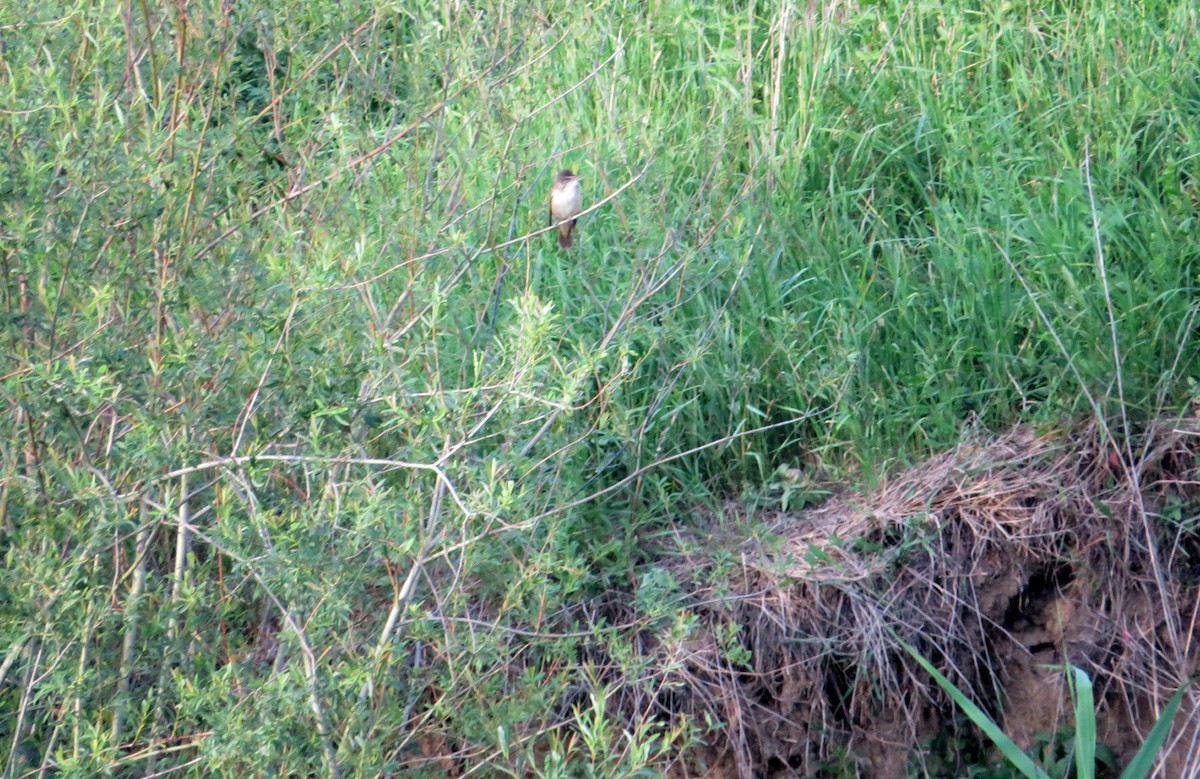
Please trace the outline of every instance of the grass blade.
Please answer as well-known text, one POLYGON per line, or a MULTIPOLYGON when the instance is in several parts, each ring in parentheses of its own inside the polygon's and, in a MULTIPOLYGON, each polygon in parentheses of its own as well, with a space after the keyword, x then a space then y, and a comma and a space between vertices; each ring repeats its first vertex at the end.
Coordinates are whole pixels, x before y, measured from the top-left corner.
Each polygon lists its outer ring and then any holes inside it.
POLYGON ((1075 719, 1074 757, 1077 779, 1095 779, 1096 727, 1093 686, 1087 673, 1081 669, 1072 666, 1074 681, 1075 719))
POLYGON ((1190 682, 1181 687, 1172 697, 1149 734, 1142 746, 1121 775, 1121 779, 1145 779, 1152 767, 1155 759, 1168 734, 1174 717, 1180 705, 1185 692, 1191 684, 1190 682))
POLYGON ((1019 749, 1016 745, 990 717, 970 700, 952 683, 939 672, 931 663, 905 642, 901 641, 903 647, 935 680, 943 690, 947 692, 967 715, 992 741, 1001 751, 1013 766, 1029 779, 1050 779, 1049 775, 1044 771, 1027 755, 1019 749))

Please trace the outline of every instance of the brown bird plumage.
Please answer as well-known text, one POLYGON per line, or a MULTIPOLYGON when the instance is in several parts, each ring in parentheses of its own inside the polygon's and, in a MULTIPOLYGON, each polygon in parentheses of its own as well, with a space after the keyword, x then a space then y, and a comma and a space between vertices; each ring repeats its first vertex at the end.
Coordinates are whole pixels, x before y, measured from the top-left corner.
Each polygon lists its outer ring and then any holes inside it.
POLYGON ((557 224, 559 233, 558 240, 560 247, 566 249, 572 247, 576 217, 582 209, 582 194, 579 177, 567 168, 559 172, 551 191, 549 209, 549 226, 557 224))

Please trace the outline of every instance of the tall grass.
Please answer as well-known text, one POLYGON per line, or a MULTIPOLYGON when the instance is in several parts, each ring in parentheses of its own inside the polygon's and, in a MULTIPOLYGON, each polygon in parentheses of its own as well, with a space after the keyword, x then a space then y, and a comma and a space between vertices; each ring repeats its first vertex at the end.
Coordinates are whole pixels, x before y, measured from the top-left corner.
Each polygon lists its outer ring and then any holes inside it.
POLYGON ((637 732, 604 730, 606 683, 639 673, 627 644, 639 629, 686 630, 685 621, 612 620, 611 590, 632 587, 657 532, 792 465, 859 483, 955 441, 966 423, 1001 428, 1020 418, 1050 424, 1097 412, 1140 418, 1183 411, 1194 393, 1200 73, 1196 10, 1184 3, 1011 3, 983 13, 954 3, 835 4, 813 16, 802 3, 384 3, 0 4, 0 134, 0 239, 6 331, 0 471, 3 548, 0 692, 3 775, 307 774, 372 776, 401 769, 439 775, 456 766, 547 772, 606 754, 608 776, 636 770, 691 734, 644 701, 637 732), (561 166, 582 172, 589 207, 571 254, 543 235, 547 186, 561 166), (592 651, 609 659, 598 675, 579 664, 592 651))

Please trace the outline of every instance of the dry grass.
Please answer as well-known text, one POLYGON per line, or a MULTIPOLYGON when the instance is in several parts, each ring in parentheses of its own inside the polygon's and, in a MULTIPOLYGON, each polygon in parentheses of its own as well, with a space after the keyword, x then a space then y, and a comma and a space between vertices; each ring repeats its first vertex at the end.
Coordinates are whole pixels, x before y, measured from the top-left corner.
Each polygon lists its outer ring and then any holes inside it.
MULTIPOLYGON (((676 776, 810 776, 836 757, 835 746, 850 743, 859 776, 901 777, 924 742, 951 728, 952 707, 897 648, 897 636, 917 647, 995 714, 1020 744, 1066 721, 1060 668, 1066 661, 1084 668, 1098 681, 1100 735, 1124 760, 1131 756, 1165 700, 1197 668, 1195 629, 1200 593, 1200 537, 1194 524, 1200 437, 1194 428, 1155 427, 1132 447, 1138 461, 1129 469, 1093 429, 1038 435, 1023 427, 990 442, 970 442, 890 480, 868 497, 842 496, 812 511, 773 517, 784 548, 769 555, 743 544, 737 573, 723 578, 732 592, 720 594, 713 575, 716 555, 679 554, 672 571, 691 591, 702 628, 674 646, 649 645, 660 661, 663 695, 638 703, 666 717, 727 722, 710 749, 677 762, 676 776), (736 666, 718 644, 734 625, 753 660, 736 666)), ((1185 703, 1161 776, 1200 776, 1196 721, 1200 700, 1194 693, 1185 703)), ((729 515, 745 515, 744 508, 729 506, 729 515)), ((679 546, 703 548, 694 537, 679 546)))

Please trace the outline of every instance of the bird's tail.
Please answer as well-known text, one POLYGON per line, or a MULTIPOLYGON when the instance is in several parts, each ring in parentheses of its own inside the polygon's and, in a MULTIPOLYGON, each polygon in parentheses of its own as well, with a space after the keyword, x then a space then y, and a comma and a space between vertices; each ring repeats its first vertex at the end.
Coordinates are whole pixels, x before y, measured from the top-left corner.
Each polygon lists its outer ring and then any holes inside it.
POLYGON ((573 241, 573 233, 575 225, 575 220, 573 219, 568 222, 560 223, 558 241, 560 247, 564 249, 571 248, 573 241))

